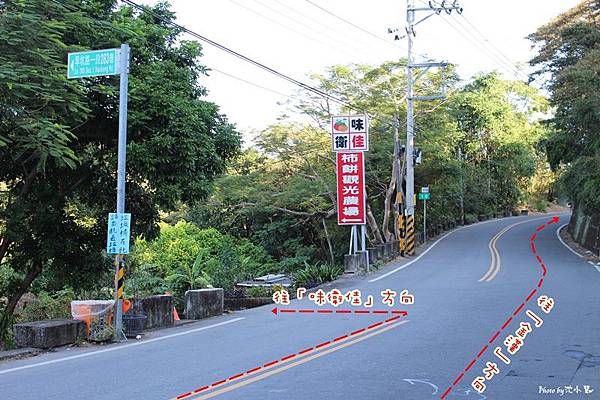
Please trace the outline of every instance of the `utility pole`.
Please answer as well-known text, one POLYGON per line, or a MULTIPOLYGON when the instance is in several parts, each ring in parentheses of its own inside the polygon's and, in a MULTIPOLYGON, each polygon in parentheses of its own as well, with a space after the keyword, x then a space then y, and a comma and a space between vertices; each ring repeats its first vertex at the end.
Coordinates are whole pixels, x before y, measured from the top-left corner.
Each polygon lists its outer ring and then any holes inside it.
POLYGON ((448 1, 444 0, 439 4, 434 1, 429 1, 429 7, 425 7, 415 8, 414 0, 407 0, 407 25, 406 29, 408 42, 407 73, 407 122, 406 145, 406 207, 405 211, 406 219, 406 253, 409 255, 414 255, 415 249, 415 230, 414 226, 415 204, 414 181, 414 101, 428 101, 446 98, 444 94, 431 96, 414 96, 414 85, 416 81, 432 67, 438 67, 445 68, 448 63, 430 62, 418 64, 414 63, 413 58, 413 49, 415 33, 414 27, 434 15, 438 15, 442 12, 451 13, 454 9, 461 14, 463 9, 456 0, 450 6, 448 1), (427 16, 416 22, 415 17, 417 12, 424 12, 430 13, 427 16), (423 69, 415 78, 414 73, 414 69, 423 69))
MULTIPOLYGON (((126 154, 127 134, 128 91, 129 62, 130 58, 130 48, 128 44, 121 44, 120 55, 120 66, 121 64, 120 79, 119 108, 118 143, 117 186, 116 212, 122 215, 125 211, 126 154)), ((122 312, 125 258, 125 254, 117 254, 115 257, 115 316, 114 326, 115 330, 114 336, 116 340, 126 339, 123 332, 122 312)))

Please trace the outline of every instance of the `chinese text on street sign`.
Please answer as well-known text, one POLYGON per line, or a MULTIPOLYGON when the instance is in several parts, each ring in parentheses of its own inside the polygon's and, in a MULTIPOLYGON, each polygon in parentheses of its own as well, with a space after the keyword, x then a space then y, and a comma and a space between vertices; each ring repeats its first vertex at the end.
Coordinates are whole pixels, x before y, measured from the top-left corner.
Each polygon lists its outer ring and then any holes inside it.
POLYGON ((334 152, 345 151, 368 151, 368 119, 366 115, 355 115, 353 116, 337 116, 332 118, 332 144, 334 152))
POLYGON ((108 254, 129 254, 130 231, 131 215, 130 213, 109 213, 108 224, 107 251, 108 254))
POLYGON ((337 191, 338 225, 358 225, 365 224, 366 213, 365 194, 364 167, 364 153, 360 152, 350 153, 337 152, 337 191))
POLYGON ((68 64, 67 77, 68 79, 119 74, 120 72, 120 49, 116 48, 108 49, 74 53, 68 53, 68 64))

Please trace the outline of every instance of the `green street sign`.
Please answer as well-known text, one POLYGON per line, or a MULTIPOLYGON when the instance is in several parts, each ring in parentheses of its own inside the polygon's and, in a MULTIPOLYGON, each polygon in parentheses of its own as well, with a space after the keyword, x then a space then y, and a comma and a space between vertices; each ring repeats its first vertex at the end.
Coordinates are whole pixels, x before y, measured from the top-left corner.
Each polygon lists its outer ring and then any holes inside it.
POLYGON ((74 53, 68 53, 68 66, 67 77, 68 79, 120 74, 120 49, 116 48, 108 49, 74 53))
POLYGON ((420 193, 418 194, 419 200, 429 200, 430 198, 430 193, 420 193))

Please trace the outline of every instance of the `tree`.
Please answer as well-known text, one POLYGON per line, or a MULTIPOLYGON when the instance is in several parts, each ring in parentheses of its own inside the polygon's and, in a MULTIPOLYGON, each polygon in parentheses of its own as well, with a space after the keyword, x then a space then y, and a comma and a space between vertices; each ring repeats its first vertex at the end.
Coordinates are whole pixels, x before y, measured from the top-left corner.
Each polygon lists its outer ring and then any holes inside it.
MULTIPOLYGON (((108 267, 101 253, 106 235, 106 215, 114 209, 118 111, 118 79, 114 77, 66 80, 66 54, 70 51, 116 47, 127 41, 132 49, 130 84, 126 211, 133 214, 133 233, 150 238, 157 234, 158 209, 173 209, 179 201, 192 202, 207 196, 211 181, 225 169, 226 164, 240 149, 240 136, 214 104, 202 100, 206 90, 198 84, 207 70, 198 62, 201 52, 200 44, 179 40, 180 30, 148 13, 138 13, 127 7, 117 7, 113 0, 0 1, 0 165, 0 268, 9 271, 10 280, 2 283, 7 299, 0 313, 0 338, 4 338, 17 302, 41 273, 47 276, 51 289, 71 284, 77 287, 93 286, 96 276, 108 267)), ((174 19, 166 4, 159 3, 151 10, 167 21, 174 19)))
POLYGON ((565 191, 578 207, 582 207, 588 213, 600 213, 600 177, 598 173, 600 166, 600 132, 598 128, 600 121, 600 28, 600 3, 593 0, 586 0, 549 23, 539 28, 537 32, 529 36, 538 51, 538 55, 529 62, 539 69, 533 77, 546 76, 550 78, 546 86, 551 93, 550 103, 556 109, 554 116, 548 122, 551 133, 543 143, 550 163, 554 170, 564 172, 561 181, 565 191))

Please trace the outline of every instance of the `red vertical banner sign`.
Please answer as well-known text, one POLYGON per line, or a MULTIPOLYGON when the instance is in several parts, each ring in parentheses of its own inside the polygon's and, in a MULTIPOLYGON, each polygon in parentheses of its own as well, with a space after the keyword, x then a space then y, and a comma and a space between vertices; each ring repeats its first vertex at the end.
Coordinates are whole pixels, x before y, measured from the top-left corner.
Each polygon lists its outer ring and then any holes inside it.
POLYGON ((361 225, 366 223, 365 181, 364 172, 364 153, 360 152, 337 152, 337 193, 338 225, 361 225))

